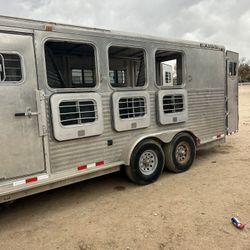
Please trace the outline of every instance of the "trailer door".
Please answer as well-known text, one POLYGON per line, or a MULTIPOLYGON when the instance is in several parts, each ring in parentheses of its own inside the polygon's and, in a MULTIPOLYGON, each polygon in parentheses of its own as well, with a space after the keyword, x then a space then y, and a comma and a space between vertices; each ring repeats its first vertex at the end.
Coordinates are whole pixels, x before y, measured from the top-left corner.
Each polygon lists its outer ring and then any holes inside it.
POLYGON ((39 136, 36 96, 37 84, 37 78, 35 62, 35 58, 33 44, 33 38, 31 35, 9 34, 0 32, 0 98, 1 102, 0 109, 0 181, 6 180, 12 178, 29 175, 44 171, 44 157, 42 137, 39 136))
POLYGON ((238 131, 239 116, 238 115, 238 61, 239 57, 238 53, 233 52, 228 50, 226 54, 227 58, 227 78, 226 76, 227 82, 227 102, 226 106, 227 110, 227 119, 226 123, 227 127, 227 133, 229 134, 238 131))

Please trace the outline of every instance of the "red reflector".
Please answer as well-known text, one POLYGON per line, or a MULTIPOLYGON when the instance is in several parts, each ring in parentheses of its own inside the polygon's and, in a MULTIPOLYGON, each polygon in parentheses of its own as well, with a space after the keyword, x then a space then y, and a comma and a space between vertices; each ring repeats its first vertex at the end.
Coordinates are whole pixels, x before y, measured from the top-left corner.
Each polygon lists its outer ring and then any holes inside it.
POLYGON ((36 177, 31 177, 33 178, 29 178, 24 181, 27 183, 29 183, 37 181, 39 179, 36 177))
POLYGON ((80 171, 80 170, 84 170, 87 169, 87 165, 81 165, 80 167, 79 165, 77 169, 80 171))
POLYGON ((104 165, 104 161, 98 161, 100 162, 96 162, 96 166, 99 166, 104 165))

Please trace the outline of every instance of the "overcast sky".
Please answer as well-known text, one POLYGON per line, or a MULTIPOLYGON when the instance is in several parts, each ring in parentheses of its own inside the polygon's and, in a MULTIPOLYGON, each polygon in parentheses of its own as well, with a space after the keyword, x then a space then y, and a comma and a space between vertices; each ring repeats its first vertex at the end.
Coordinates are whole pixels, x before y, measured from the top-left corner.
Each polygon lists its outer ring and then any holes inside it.
POLYGON ((14 16, 44 20, 64 23, 126 31, 166 37, 171 38, 185 39, 225 45, 227 49, 233 50, 239 52, 241 57, 246 57, 250 60, 250 0, 206 0, 202 1, 198 0, 99 0, 7 0, 0 0, 0 14, 14 16))

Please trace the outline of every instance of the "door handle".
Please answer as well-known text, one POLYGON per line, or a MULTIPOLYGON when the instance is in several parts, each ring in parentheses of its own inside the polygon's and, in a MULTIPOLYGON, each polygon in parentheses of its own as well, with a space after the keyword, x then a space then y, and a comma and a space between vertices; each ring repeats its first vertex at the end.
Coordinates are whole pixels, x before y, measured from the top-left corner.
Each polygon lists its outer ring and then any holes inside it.
POLYGON ((37 112, 32 112, 31 108, 29 107, 27 107, 26 110, 25 114, 24 112, 19 112, 15 113, 15 117, 24 116, 28 116, 26 117, 31 118, 33 116, 37 116, 40 114, 37 112))
POLYGON ((25 113, 15 113, 15 117, 24 116, 25 116, 25 113))

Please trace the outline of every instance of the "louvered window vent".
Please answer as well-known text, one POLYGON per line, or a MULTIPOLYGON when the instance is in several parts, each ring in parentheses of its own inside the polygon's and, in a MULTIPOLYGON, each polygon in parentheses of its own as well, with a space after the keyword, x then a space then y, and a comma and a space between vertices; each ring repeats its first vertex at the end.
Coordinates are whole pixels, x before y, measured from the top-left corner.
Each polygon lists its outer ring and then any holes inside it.
POLYGON ((183 95, 167 95, 163 96, 163 110, 165 114, 171 113, 175 113, 182 112, 184 109, 184 100, 183 95))
POLYGON ((60 120, 62 125, 65 126, 75 125, 89 123, 94 122, 97 118, 97 106, 95 101, 91 100, 85 100, 83 101, 62 101, 59 106, 60 120))
POLYGON ((145 116, 146 112, 146 101, 144 97, 131 97, 127 98, 123 98, 119 99, 119 114, 121 119, 125 119, 132 118, 141 117, 145 116))

